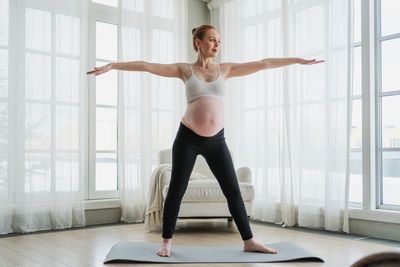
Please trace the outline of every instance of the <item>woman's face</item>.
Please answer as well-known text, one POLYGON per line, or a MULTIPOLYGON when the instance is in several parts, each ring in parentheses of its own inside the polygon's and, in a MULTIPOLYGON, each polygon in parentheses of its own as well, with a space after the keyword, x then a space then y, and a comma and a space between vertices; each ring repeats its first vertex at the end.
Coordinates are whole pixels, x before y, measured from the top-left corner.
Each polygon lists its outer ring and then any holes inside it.
POLYGON ((198 45, 198 50, 203 52, 202 53, 206 56, 211 57, 216 57, 220 48, 220 37, 218 31, 214 30, 215 29, 211 29, 206 32, 204 37, 203 40, 197 39, 196 38, 196 42, 198 45))

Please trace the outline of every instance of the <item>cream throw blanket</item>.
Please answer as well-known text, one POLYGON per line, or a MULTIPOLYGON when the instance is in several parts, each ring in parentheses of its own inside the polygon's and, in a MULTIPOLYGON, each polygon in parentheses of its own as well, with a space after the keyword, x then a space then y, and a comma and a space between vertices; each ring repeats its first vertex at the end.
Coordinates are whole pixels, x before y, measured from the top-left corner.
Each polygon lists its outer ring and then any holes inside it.
MULTIPOLYGON (((162 187, 166 181, 162 181, 162 177, 167 175, 171 173, 172 168, 171 164, 164 163, 159 165, 153 172, 151 179, 150 189, 149 196, 147 201, 145 219, 145 229, 147 232, 158 231, 162 231, 162 218, 163 204, 162 187)), ((189 180, 206 179, 211 179, 207 177, 198 173, 192 172, 189 180)))

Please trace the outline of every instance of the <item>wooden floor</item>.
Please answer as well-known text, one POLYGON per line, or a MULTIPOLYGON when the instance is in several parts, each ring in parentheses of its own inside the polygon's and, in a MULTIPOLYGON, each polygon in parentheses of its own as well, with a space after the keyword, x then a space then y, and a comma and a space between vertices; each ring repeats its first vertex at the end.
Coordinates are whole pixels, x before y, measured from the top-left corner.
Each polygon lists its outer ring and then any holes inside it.
MULTIPOLYGON (((74 230, 61 231, 6 237, 0 238, 0 266, 27 266, 31 267, 40 266, 72 266, 77 267, 82 266, 86 267, 93 266, 160 266, 161 264, 124 264, 119 263, 103 265, 103 261, 110 248, 119 241, 135 241, 155 243, 161 243, 161 233, 147 233, 144 229, 144 224, 127 224, 102 227, 96 227, 74 230)), ((311 262, 228 264, 195 264, 196 267, 205 266, 275 266, 336 266, 349 266, 361 257, 377 252, 386 251, 400 251, 399 247, 384 245, 314 232, 299 231, 258 223, 251 222, 251 226, 255 239, 265 244, 284 241, 295 241, 325 260, 325 263, 311 262)), ((243 245, 242 241, 234 223, 223 219, 187 219, 178 220, 173 240, 173 245, 243 245)), ((180 267, 191 266, 194 264, 176 264, 180 267)), ((175 264, 169 264, 166 266, 175 266, 175 264)))

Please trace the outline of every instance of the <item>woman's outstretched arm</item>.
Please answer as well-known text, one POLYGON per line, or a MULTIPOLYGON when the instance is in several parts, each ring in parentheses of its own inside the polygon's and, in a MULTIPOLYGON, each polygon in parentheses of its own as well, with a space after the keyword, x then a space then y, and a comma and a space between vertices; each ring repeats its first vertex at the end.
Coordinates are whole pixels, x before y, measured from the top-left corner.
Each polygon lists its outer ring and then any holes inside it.
POLYGON ((100 67, 95 67, 94 70, 87 72, 87 74, 95 74, 96 76, 107 72, 113 69, 117 70, 134 71, 146 71, 151 73, 157 75, 165 77, 170 77, 183 78, 182 71, 182 67, 184 63, 164 64, 155 63, 151 63, 143 61, 132 61, 130 62, 122 62, 110 63, 100 67))
POLYGON ((227 76, 229 78, 233 77, 237 77, 251 74, 261 70, 281 67, 289 65, 298 63, 299 64, 308 64, 306 65, 321 63, 325 61, 323 60, 315 61, 317 59, 307 60, 300 58, 266 58, 261 60, 252 62, 240 63, 226 63, 229 70, 227 76))

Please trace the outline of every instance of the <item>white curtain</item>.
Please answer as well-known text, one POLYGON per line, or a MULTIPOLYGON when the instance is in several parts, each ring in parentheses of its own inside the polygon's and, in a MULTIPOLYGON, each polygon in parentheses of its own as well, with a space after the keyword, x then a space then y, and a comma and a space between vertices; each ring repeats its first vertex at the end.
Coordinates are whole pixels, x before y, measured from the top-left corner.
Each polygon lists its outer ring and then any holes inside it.
POLYGON ((325 63, 314 65, 293 65, 282 68, 265 70, 245 77, 234 78, 229 81, 227 116, 227 134, 239 166, 251 166, 256 192, 252 219, 277 223, 287 226, 299 225, 300 226, 348 232, 349 137, 350 133, 352 82, 352 1, 344 0, 273 0, 255 1, 212 1, 208 7, 212 9, 219 9, 219 20, 222 43, 221 52, 222 61, 243 62, 254 61, 266 58, 295 57, 325 59, 325 63))
POLYGON ((86 118, 87 110, 86 62, 88 2, 79 0, 64 1, 58 0, 12 1, 0 0, 0 223, 0 234, 82 226, 85 224, 84 209, 84 177, 86 172, 87 124, 86 118))
MULTIPOLYGON (((119 78, 122 85, 119 97, 120 108, 119 112, 120 118, 118 133, 118 143, 120 150, 118 162, 118 171, 120 196, 122 212, 121 220, 125 222, 144 222, 146 200, 149 194, 150 178, 152 172, 158 164, 158 151, 162 149, 171 148, 184 110, 184 85, 182 81, 176 78, 161 77, 145 72, 119 72, 119 78)), ((121 61, 142 61, 166 64, 187 61, 187 51, 186 47, 188 35, 186 27, 186 0, 121 0, 121 61)))

